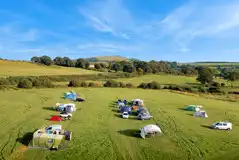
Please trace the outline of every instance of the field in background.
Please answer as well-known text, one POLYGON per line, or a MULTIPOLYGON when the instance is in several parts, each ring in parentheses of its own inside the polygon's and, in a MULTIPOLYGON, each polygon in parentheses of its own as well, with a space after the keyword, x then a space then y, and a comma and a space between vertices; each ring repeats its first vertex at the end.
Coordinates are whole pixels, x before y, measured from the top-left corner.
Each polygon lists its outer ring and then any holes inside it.
POLYGON ((118 61, 128 61, 129 59, 125 57, 119 56, 97 56, 99 57, 95 57, 87 58, 87 60, 89 60, 91 62, 103 62, 118 61))
POLYGON ((188 64, 199 66, 208 66, 215 67, 219 66, 223 67, 234 66, 239 66, 239 62, 224 62, 226 63, 220 62, 198 62, 194 63, 190 63, 188 64))
POLYGON ((73 138, 67 149, 56 152, 38 149, 26 148, 21 144, 23 135, 45 125, 52 124, 47 119, 52 115, 58 114, 50 109, 58 102, 62 103, 67 102, 60 98, 66 89, 39 89, 12 91, 0 92, 0 107, 1 111, 0 118, 1 127, 0 134, 0 142, 1 158, 18 160, 19 159, 34 159, 38 160, 47 159, 122 159, 140 159, 144 160, 149 159, 179 159, 183 160, 192 159, 197 160, 206 159, 218 159, 223 157, 228 160, 239 157, 239 139, 238 135, 239 129, 239 112, 238 103, 228 102, 172 93, 167 91, 161 91, 134 89, 122 89, 102 88, 98 89, 81 88, 73 89, 85 98, 87 102, 77 104, 77 110, 71 121, 61 122, 65 129, 73 131, 73 138), (113 102, 118 98, 125 98, 129 100, 135 98, 141 98, 145 100, 145 105, 154 117, 154 120, 144 121, 135 120, 133 116, 129 119, 121 119, 118 112, 114 108, 113 102), (134 132, 145 125, 157 123, 161 128, 164 135, 144 140, 134 136, 134 132), (207 119, 196 118, 192 116, 193 112, 187 112, 180 109, 189 104, 202 104, 210 117, 207 119), (230 120, 233 124, 233 129, 231 132, 211 130, 207 128, 211 123, 222 120, 230 120), (14 102, 11 98, 14 97, 14 102))
POLYGON ((71 68, 56 66, 48 66, 33 64, 29 62, 11 61, 6 61, 0 60, 0 77, 13 76, 31 76, 50 75, 78 75, 89 74, 93 74, 100 73, 98 72, 87 70, 76 68, 71 68))
POLYGON ((161 75, 147 75, 140 77, 128 78, 124 78, 117 80, 123 82, 128 82, 132 83, 136 85, 139 85, 141 83, 147 83, 153 81, 155 81, 161 84, 176 84, 180 85, 185 84, 193 84, 197 83, 200 84, 196 81, 196 77, 177 76, 173 75, 168 75, 165 74, 161 75))

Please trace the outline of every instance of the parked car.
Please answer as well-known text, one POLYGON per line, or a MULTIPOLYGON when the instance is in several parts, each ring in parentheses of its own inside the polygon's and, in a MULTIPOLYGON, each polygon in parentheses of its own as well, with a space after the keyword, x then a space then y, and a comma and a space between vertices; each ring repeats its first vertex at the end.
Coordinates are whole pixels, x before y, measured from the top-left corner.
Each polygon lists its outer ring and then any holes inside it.
POLYGON ((232 123, 228 122, 217 122, 213 124, 212 124, 211 128, 213 129, 222 130, 232 130, 232 123))
POLYGON ((129 118, 129 113, 127 112, 123 112, 122 114, 122 118, 127 119, 129 118))
POLYGON ((72 118, 72 114, 67 112, 64 112, 64 111, 60 113, 60 117, 65 120, 67 120, 68 118, 68 120, 72 118))

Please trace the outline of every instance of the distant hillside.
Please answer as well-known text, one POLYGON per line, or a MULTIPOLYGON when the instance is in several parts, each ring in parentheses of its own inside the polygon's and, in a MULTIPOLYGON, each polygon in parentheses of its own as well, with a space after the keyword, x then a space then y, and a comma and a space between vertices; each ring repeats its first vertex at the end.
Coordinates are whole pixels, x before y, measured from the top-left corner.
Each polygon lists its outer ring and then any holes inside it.
POLYGON ((193 63, 183 63, 180 65, 185 64, 186 64, 198 66, 202 66, 215 67, 219 66, 223 67, 224 65, 224 67, 235 66, 239 66, 239 62, 195 62, 193 63))
POLYGON ((31 62, 16 61, 0 60, 0 79, 1 77, 16 76, 33 76, 52 75, 76 75, 93 74, 97 74, 98 72, 87 70, 78 68, 74 68, 55 66, 48 66, 30 63, 31 62))
POLYGON ((100 56, 98 57, 94 57, 88 58, 86 59, 90 62, 104 62, 119 61, 128 61, 128 58, 127 58, 120 56, 100 56))

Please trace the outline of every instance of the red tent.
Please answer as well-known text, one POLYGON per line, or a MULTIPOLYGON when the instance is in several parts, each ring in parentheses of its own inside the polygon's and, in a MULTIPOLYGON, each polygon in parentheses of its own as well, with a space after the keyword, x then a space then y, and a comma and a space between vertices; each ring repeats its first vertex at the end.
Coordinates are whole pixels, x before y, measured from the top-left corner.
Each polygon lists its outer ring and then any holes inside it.
POLYGON ((49 120, 52 121, 62 121, 62 118, 58 116, 51 116, 53 117, 49 120))

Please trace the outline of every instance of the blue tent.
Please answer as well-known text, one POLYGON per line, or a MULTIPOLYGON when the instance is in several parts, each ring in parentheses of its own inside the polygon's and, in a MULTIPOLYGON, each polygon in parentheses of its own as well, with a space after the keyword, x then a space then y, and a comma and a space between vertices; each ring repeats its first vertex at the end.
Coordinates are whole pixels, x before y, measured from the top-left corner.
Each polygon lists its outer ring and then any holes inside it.
POLYGON ((120 111, 120 113, 127 112, 130 114, 131 112, 131 107, 124 106, 126 107, 122 107, 120 111))
POLYGON ((77 99, 77 94, 74 92, 68 92, 64 94, 64 98, 66 99, 75 100, 77 99))

